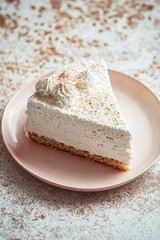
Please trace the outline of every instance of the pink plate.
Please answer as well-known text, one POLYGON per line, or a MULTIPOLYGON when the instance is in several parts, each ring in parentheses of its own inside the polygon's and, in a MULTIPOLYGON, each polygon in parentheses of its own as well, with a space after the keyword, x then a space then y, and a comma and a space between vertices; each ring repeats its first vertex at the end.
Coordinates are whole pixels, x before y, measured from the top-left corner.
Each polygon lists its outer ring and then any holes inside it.
POLYGON ((133 160, 131 170, 127 172, 119 171, 110 167, 106 167, 102 165, 71 154, 63 151, 53 149, 34 142, 24 135, 24 124, 26 105, 28 97, 34 92, 34 87, 36 80, 33 81, 21 89, 11 100, 5 110, 2 122, 2 133, 5 144, 12 157, 27 171, 39 179, 56 186, 67 189, 79 191, 100 191, 115 188, 125 184, 133 180, 149 169, 158 158, 160 154, 160 105, 158 100, 151 91, 139 82, 128 76, 118 72, 110 70, 109 72, 114 92, 118 100, 121 110, 125 117, 129 127, 133 133, 133 147, 135 152, 135 156, 133 160))

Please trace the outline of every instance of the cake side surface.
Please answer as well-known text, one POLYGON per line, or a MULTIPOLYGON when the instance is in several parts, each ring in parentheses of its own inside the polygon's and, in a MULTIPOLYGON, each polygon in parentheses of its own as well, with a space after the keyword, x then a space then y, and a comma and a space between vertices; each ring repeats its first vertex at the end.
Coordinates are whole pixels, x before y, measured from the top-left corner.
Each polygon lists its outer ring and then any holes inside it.
POLYGON ((91 154, 87 151, 82 150, 78 149, 76 149, 72 146, 64 145, 66 144, 58 142, 53 139, 50 139, 46 137, 42 136, 38 136, 37 134, 33 133, 29 133, 30 138, 36 142, 37 142, 44 145, 69 152, 72 154, 77 155, 83 157, 84 157, 89 160, 95 161, 104 165, 113 167, 120 170, 127 171, 130 169, 130 165, 129 164, 125 164, 116 160, 115 160, 111 158, 103 157, 99 155, 93 154, 91 154))
POLYGON ((130 154, 131 156, 130 147, 130 134, 126 131, 119 129, 112 128, 108 126, 96 123, 97 122, 81 119, 75 115, 71 115, 66 111, 61 111, 48 103, 43 101, 36 96, 32 96, 29 100, 28 104, 26 124, 26 128, 28 132, 36 134, 40 136, 44 136, 50 139, 54 139, 59 142, 72 146, 76 149, 78 148, 85 151, 88 151, 92 154, 101 155, 102 157, 106 157, 116 159, 127 164, 130 162, 130 154))

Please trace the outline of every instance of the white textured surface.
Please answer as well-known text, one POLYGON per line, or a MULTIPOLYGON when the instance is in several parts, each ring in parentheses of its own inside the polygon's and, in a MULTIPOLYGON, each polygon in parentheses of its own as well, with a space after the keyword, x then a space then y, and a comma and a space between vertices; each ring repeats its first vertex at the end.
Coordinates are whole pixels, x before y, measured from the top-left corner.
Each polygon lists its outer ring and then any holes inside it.
MULTIPOLYGON (((20 86, 34 78, 49 72, 52 65, 58 66, 80 57, 102 57, 109 63, 109 67, 132 75, 149 87, 156 95, 160 98, 160 82, 159 78, 160 68, 159 44, 160 26, 160 5, 159 0, 149 1, 131 1, 121 0, 116 3, 109 1, 105 3, 97 1, 53 1, 30 1, 9 0, 0 2, 0 33, 1 37, 0 48, 0 56, 1 60, 0 69, 0 112, 1 116, 8 101, 20 86)), ((1 186, 0 203, 1 207, 0 230, 1 239, 106 239, 138 239, 156 240, 160 239, 160 163, 158 162, 145 174, 133 182, 121 188, 101 193, 79 193, 67 191, 50 186, 35 179, 18 166, 6 150, 1 137, 0 142, 0 181, 1 186)))

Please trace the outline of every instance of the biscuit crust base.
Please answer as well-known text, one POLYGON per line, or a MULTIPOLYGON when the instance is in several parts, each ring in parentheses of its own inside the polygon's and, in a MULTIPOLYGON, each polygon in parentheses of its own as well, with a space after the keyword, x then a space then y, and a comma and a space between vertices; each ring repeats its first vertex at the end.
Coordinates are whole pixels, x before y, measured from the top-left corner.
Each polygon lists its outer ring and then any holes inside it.
POLYGON ((37 135, 37 134, 28 132, 31 139, 41 144, 45 145, 58 149, 70 152, 72 154, 80 156, 90 160, 95 161, 104 165, 113 167, 114 168, 121 170, 126 171, 130 169, 130 165, 127 165, 120 162, 119 161, 104 157, 103 157, 99 155, 94 154, 90 154, 89 152, 82 150, 78 150, 71 146, 68 146, 62 143, 58 142, 53 139, 50 139, 46 137, 37 135))

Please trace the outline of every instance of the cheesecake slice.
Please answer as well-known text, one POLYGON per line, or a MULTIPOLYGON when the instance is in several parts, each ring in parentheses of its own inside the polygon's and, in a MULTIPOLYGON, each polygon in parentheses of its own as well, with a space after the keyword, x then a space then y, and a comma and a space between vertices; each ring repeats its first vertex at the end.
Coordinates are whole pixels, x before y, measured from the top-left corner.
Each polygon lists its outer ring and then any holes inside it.
POLYGON ((35 93, 29 98, 26 112, 27 116, 25 124, 25 130, 33 140, 39 143, 70 152, 70 153, 78 155, 121 170, 128 170, 130 166, 130 161, 132 156, 131 143, 132 136, 130 131, 125 122, 118 105, 117 100, 113 93, 108 73, 107 66, 104 60, 98 61, 85 61, 73 63, 55 71, 49 77, 39 80, 35 86, 35 93))

